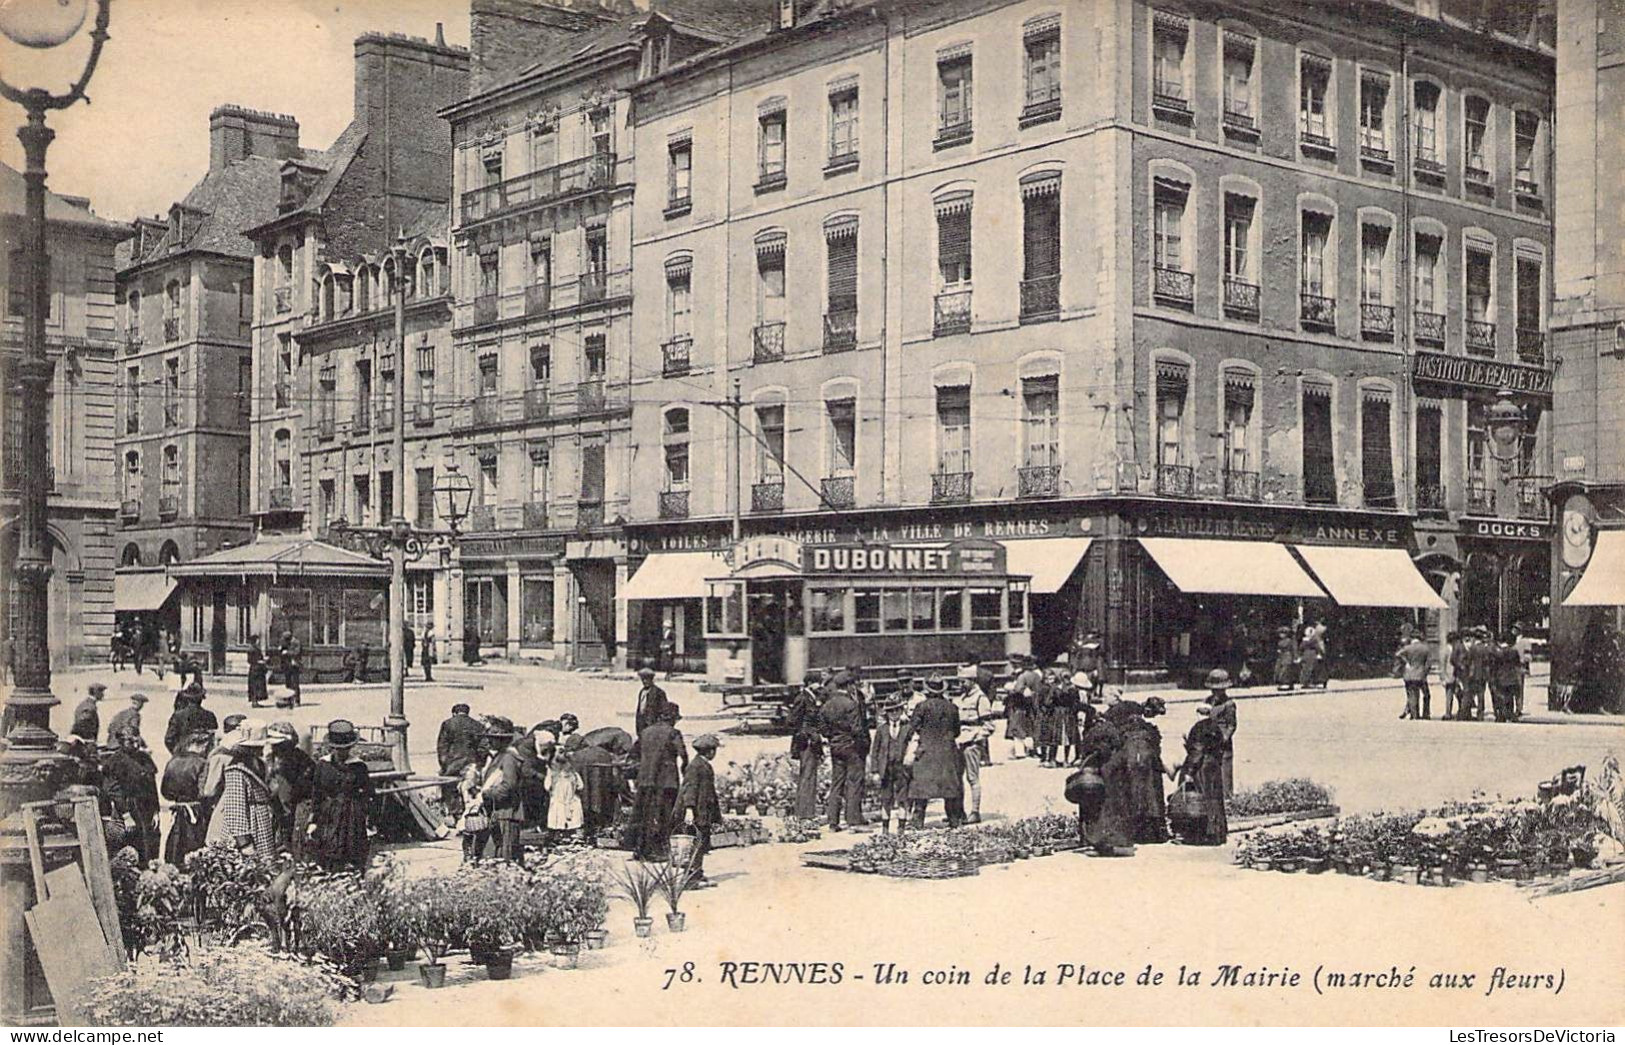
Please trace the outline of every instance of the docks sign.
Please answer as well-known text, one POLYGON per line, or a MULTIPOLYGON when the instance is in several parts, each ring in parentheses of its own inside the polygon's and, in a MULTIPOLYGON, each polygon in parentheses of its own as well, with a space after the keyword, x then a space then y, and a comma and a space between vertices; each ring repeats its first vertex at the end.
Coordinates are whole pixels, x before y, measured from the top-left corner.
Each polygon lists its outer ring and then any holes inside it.
POLYGON ((1415 381, 1466 389, 1498 390, 1504 388, 1520 394, 1547 396, 1552 395, 1553 375, 1550 369, 1491 360, 1453 356, 1432 352, 1419 352, 1414 355, 1413 376, 1415 381))

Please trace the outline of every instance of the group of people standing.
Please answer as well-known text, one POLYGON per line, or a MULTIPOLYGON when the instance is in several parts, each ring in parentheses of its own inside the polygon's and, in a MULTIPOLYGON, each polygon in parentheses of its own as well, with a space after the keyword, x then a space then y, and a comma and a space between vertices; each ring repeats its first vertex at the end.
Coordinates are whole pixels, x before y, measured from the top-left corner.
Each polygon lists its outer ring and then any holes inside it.
POLYGON ((1283 625, 1277 629, 1276 651, 1273 676, 1277 691, 1286 692, 1295 688, 1308 689, 1315 688, 1326 689, 1329 682, 1329 670, 1327 634, 1328 628, 1324 621, 1313 621, 1303 626, 1301 634, 1294 625, 1283 625))
MULTIPOLYGON (((1484 721, 1487 696, 1496 722, 1515 722, 1523 716, 1525 683, 1530 670, 1529 655, 1520 648, 1521 629, 1515 626, 1497 640, 1487 626, 1480 625, 1447 633, 1445 654, 1438 664, 1445 691, 1443 718, 1484 721)), ((1404 650, 1423 641, 1418 636, 1400 651, 1400 659, 1405 661, 1407 696, 1407 717, 1416 718, 1411 698, 1414 651, 1411 660, 1404 660, 1404 650)), ((1419 694, 1421 718, 1429 718, 1429 694, 1424 674, 1419 694)), ((1427 647, 1427 655, 1432 658, 1432 647, 1427 647)))

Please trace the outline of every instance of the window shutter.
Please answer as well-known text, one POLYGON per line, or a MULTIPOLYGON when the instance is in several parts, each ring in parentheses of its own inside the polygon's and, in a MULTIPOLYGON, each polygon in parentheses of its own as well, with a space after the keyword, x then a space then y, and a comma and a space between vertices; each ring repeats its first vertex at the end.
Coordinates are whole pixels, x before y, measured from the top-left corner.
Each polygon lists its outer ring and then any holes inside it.
POLYGON ((1059 275, 1059 175, 1053 175, 1022 183, 1024 227, 1024 278, 1029 280, 1059 275))
POLYGON ((829 299, 833 307, 837 303, 846 308, 854 307, 857 294, 857 219, 852 219, 848 222, 826 226, 829 299))
POLYGON ((936 209, 938 225, 938 251, 940 263, 946 268, 957 262, 965 262, 967 269, 971 254, 971 208, 972 198, 968 193, 962 196, 939 202, 936 209))
POLYGON ((599 502, 603 501, 605 482, 605 446, 601 443, 583 444, 581 451, 581 500, 587 502, 599 502))

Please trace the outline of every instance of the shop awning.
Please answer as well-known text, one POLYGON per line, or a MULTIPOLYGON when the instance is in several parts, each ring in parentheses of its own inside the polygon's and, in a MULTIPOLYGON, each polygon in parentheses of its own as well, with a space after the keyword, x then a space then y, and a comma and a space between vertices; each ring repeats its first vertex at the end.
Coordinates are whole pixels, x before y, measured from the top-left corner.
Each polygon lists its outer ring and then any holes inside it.
POLYGON ((1319 598, 1325 594, 1293 558, 1285 545, 1264 541, 1213 540, 1181 538, 1140 538, 1140 543, 1178 588, 1189 593, 1260 595, 1319 598))
POLYGON ((1007 573, 1016 576, 1027 575, 1031 577, 1030 591, 1035 594, 1050 594, 1056 592, 1069 580, 1091 545, 1091 538, 1062 537, 1001 541, 1006 550, 1007 573))
POLYGON ((116 572, 114 576, 115 611, 134 612, 155 611, 162 608, 177 587, 177 582, 162 572, 131 573, 116 572))
POLYGON ((623 597, 629 600, 645 600, 701 598, 707 594, 707 579, 728 575, 729 567, 719 554, 711 552, 660 552, 649 555, 628 582, 623 597))
POLYGON ((1576 586, 1563 600, 1563 606, 1625 606, 1625 530, 1600 530, 1589 562, 1576 586))
POLYGON ((1315 576, 1339 605, 1443 609, 1448 606, 1416 568, 1409 553, 1405 549, 1387 548, 1299 545, 1295 548, 1304 558, 1315 576))

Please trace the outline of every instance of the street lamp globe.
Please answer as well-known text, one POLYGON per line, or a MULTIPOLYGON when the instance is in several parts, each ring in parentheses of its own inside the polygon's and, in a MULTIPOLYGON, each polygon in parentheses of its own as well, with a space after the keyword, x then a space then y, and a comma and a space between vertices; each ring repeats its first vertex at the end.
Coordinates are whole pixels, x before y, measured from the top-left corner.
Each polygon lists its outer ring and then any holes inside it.
POLYGON ((1499 459, 1510 459, 1517 451, 1519 442, 1526 431, 1527 420, 1523 408, 1517 403, 1511 390, 1504 388, 1497 393, 1495 404, 1489 409, 1487 416, 1488 435, 1498 451, 1495 456, 1499 459))
POLYGON ((473 493, 473 484, 469 477, 461 473, 455 464, 450 464, 440 484, 436 486, 434 492, 440 499, 442 513, 452 531, 456 533, 460 524, 469 514, 473 493))
POLYGON ((73 37, 84 24, 89 8, 89 0, 6 0, 0 3, 0 33, 17 44, 36 49, 45 49, 59 46, 73 37))

